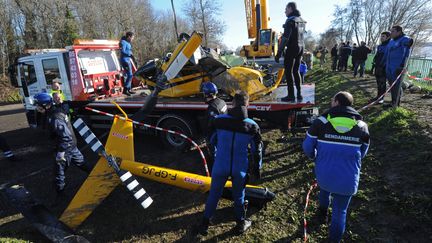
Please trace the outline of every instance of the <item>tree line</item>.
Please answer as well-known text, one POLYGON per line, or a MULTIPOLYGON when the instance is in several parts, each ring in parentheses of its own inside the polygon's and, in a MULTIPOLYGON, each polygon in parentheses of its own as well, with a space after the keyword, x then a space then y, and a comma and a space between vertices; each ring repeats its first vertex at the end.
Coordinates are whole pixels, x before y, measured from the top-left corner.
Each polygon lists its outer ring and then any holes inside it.
POLYGON ((184 32, 190 34, 194 29, 204 33, 204 45, 211 47, 222 45, 222 36, 226 26, 219 18, 221 7, 219 0, 196 0, 174 1, 173 6, 177 7, 176 11, 183 11, 185 17, 176 16, 175 26, 173 11, 159 11, 153 8, 149 0, 97 0, 91 1, 69 0, 40 0, 36 1, 24 0, 0 0, 0 76, 6 76, 8 66, 13 63, 15 59, 27 49, 63 48, 72 44, 74 39, 78 38, 87 39, 119 39, 127 31, 135 32, 134 49, 134 54, 141 64, 150 59, 163 56, 167 51, 172 51, 177 43, 177 34, 184 32))
POLYGON ((354 40, 357 44, 364 40, 373 50, 379 43, 380 33, 388 30, 395 25, 399 25, 403 27, 406 34, 413 38, 417 47, 429 41, 432 31, 432 1, 428 0, 390 0, 386 1, 376 0, 351 0, 347 5, 336 5, 333 15, 334 17, 329 29, 320 35, 320 45, 330 48, 336 43, 354 40))

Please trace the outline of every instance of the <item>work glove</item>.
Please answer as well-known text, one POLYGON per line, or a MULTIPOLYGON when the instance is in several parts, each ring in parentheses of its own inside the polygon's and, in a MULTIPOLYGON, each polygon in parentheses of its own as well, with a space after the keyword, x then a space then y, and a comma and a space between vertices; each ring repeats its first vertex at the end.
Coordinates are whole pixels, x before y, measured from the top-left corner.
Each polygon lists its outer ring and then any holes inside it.
POLYGON ((66 161, 65 156, 65 152, 57 152, 56 157, 56 161, 66 161))

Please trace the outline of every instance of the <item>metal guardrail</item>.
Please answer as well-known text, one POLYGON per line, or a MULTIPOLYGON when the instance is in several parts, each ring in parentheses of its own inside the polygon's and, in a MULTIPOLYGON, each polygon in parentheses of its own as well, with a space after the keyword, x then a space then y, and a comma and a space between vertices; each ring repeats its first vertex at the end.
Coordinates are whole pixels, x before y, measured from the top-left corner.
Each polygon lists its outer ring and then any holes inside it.
POLYGON ((432 59, 411 57, 408 62, 407 68, 409 74, 414 76, 418 78, 428 78, 426 77, 432 78, 432 59))

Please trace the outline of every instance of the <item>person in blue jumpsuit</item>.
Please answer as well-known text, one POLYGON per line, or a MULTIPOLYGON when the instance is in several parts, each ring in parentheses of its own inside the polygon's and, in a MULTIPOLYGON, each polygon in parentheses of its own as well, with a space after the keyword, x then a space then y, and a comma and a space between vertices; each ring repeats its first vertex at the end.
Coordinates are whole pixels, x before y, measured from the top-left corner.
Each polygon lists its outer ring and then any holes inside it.
POLYGON ((313 123, 306 133, 306 137, 303 143, 303 149, 305 154, 310 158, 315 160, 315 174, 320 189, 319 196, 319 207, 318 214, 322 221, 326 221, 327 213, 331 201, 332 209, 332 213, 329 238, 331 242, 340 242, 344 233, 345 229, 347 210, 352 196, 356 194, 358 188, 361 165, 361 160, 366 156, 369 146, 369 134, 367 124, 362 121, 362 117, 352 106, 353 102, 353 98, 351 94, 347 92, 338 92, 332 99, 331 108, 317 119, 313 123))
POLYGON ((386 49, 385 55, 383 59, 383 63, 385 64, 386 72, 386 76, 389 83, 391 85, 396 82, 391 91, 391 95, 392 99, 391 104, 392 107, 396 107, 400 105, 400 101, 402 94, 401 83, 402 85, 403 77, 405 75, 400 75, 404 68, 405 68, 407 60, 410 54, 410 49, 413 43, 413 39, 410 38, 405 35, 401 26, 393 26, 390 31, 391 35, 390 34, 391 39, 386 49), (398 78, 399 75, 401 76, 398 78))
POLYGON ((58 193, 62 193, 65 188, 65 173, 71 162, 86 172, 90 172, 90 169, 85 164, 84 158, 81 152, 78 150, 76 140, 71 123, 68 116, 69 108, 68 103, 63 103, 59 93, 53 93, 53 98, 47 93, 39 93, 33 97, 39 112, 47 113, 49 118, 49 122, 56 141, 56 163, 55 172, 56 174, 55 179, 56 189, 58 193))
POLYGON ((134 58, 132 51, 132 47, 131 42, 133 41, 134 37, 134 33, 132 32, 126 32, 125 36, 122 37, 120 43, 119 43, 121 55, 120 56, 120 62, 123 68, 126 72, 126 76, 124 94, 131 96, 129 95, 136 93, 131 90, 131 84, 133 75, 132 70, 132 62, 134 58))
POLYGON ((244 204, 245 188, 249 168, 250 166, 253 174, 259 174, 259 170, 262 162, 262 143, 260 129, 256 122, 249 118, 247 114, 247 109, 249 98, 245 92, 240 92, 235 95, 233 101, 233 108, 229 110, 227 114, 217 116, 214 121, 212 126, 213 134, 211 137, 211 143, 216 145, 216 156, 211 175, 212 176, 211 187, 205 208, 203 221, 199 228, 199 233, 203 235, 207 234, 210 221, 216 210, 217 204, 223 192, 226 181, 231 178, 233 185, 232 195, 234 203, 235 215, 237 224, 235 230, 240 234, 246 231, 251 225, 251 221, 246 219, 244 204), (253 164, 249 165, 248 154, 249 149, 254 158, 253 164))
POLYGON ((285 74, 287 85, 287 96, 281 99, 283 102, 295 102, 294 89, 294 81, 296 88, 298 101, 302 101, 303 98, 301 92, 301 77, 299 72, 299 68, 304 49, 304 35, 306 22, 300 17, 300 13, 295 2, 289 2, 286 7, 285 12, 287 19, 284 25, 284 32, 281 38, 281 42, 277 53, 275 57, 275 62, 278 63, 280 58, 284 53, 284 62, 285 74))

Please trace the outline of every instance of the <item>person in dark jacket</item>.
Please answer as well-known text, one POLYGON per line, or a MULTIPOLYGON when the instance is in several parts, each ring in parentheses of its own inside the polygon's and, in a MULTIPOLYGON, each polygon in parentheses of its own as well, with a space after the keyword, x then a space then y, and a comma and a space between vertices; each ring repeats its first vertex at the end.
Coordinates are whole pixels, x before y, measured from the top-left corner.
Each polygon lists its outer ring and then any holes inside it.
POLYGON ((133 41, 134 37, 134 33, 132 32, 126 32, 125 36, 122 37, 120 43, 119 42, 120 50, 120 62, 123 68, 126 72, 126 76, 124 93, 128 96, 132 95, 130 94, 135 94, 135 92, 131 90, 132 84, 132 79, 133 75, 132 70, 132 62, 134 58, 132 51, 132 47, 131 42, 133 41))
POLYGON ((393 26, 391 29, 391 38, 392 38, 387 46, 385 56, 384 54, 383 63, 385 63, 387 80, 391 84, 395 83, 391 90, 391 95, 392 101, 391 106, 396 107, 400 105, 400 99, 402 95, 401 83, 402 83, 404 75, 401 74, 406 65, 406 63, 410 54, 410 49, 413 44, 413 40, 404 34, 401 26, 393 26))
POLYGON ((206 136, 206 140, 208 151, 209 149, 210 158, 209 162, 213 162, 216 150, 214 145, 211 145, 210 140, 211 133, 210 132, 211 125, 216 116, 227 113, 227 106, 225 101, 217 97, 218 89, 214 83, 210 82, 206 82, 202 84, 201 89, 204 95, 205 101, 208 105, 205 120, 206 124, 204 127, 206 136))
POLYGON ((11 150, 9 145, 4 137, 0 135, 0 150, 2 150, 5 158, 6 158, 11 161, 17 161, 18 159, 11 150))
POLYGON ((287 87, 287 96, 281 99, 282 101, 289 102, 295 101, 294 90, 294 82, 295 82, 297 93, 297 100, 301 102, 303 98, 301 94, 301 78, 299 72, 300 61, 301 61, 304 49, 304 40, 303 36, 305 31, 305 21, 301 18, 295 2, 289 2, 286 7, 285 12, 287 19, 283 26, 284 32, 281 38, 281 43, 274 60, 279 64, 279 59, 285 51, 284 60, 284 64, 287 87))
POLYGON ((65 172, 71 162, 86 172, 91 172, 89 168, 85 166, 85 162, 83 156, 77 147, 75 135, 68 117, 69 107, 67 103, 63 104, 61 97, 59 93, 53 93, 53 99, 48 93, 39 93, 33 97, 39 112, 48 114, 49 119, 52 131, 55 137, 56 143, 56 166, 55 171, 56 175, 55 179, 56 189, 58 193, 63 193, 65 186, 65 172), (57 102, 53 102, 54 99, 57 102))
POLYGON ((352 70, 354 70, 355 64, 357 60, 357 48, 358 48, 356 43, 353 43, 353 45, 351 49, 351 60, 352 70))
POLYGON ((343 42, 339 44, 338 53, 338 62, 337 69, 338 71, 342 71, 343 69, 343 64, 342 55, 343 49, 345 45, 345 43, 343 42))
POLYGON ((343 47, 342 45, 341 52, 340 57, 341 55, 340 63, 341 61, 340 71, 347 71, 348 60, 350 55, 351 55, 352 49, 350 45, 350 44, 349 40, 343 47))
POLYGON ((209 127, 212 122, 217 115, 226 114, 228 109, 225 101, 217 97, 218 92, 218 88, 217 87, 214 83, 210 82, 206 82, 202 84, 202 91, 205 97, 205 101, 208 105, 207 110, 207 119, 209 127))
POLYGON ((351 94, 347 92, 338 92, 332 99, 331 108, 314 121, 312 125, 308 130, 303 145, 304 153, 310 158, 315 160, 315 174, 320 188, 319 199, 319 214, 324 221, 327 216, 328 208, 330 204, 330 196, 332 199, 332 214, 330 228, 330 242, 339 242, 342 238, 345 228, 347 210, 352 196, 356 194, 358 188, 361 165, 361 160, 366 156, 369 146, 369 134, 367 124, 362 121, 362 116, 352 107, 353 103, 353 98, 351 94))
POLYGON ((244 92, 240 92, 235 95, 233 101, 233 108, 228 111, 228 114, 216 116, 212 126, 212 132, 211 143, 217 146, 216 156, 212 171, 212 178, 210 192, 206 203, 203 221, 199 228, 199 233, 203 235, 207 234, 210 220, 214 214, 219 200, 223 192, 226 181, 231 178, 233 184, 232 193, 235 211, 235 216, 237 224, 235 229, 238 233, 242 233, 248 229, 251 225, 251 221, 246 219, 244 204, 245 187, 250 166, 253 174, 259 174, 262 160, 262 145, 260 129, 256 122, 249 118, 248 119, 247 108, 249 101, 248 95, 244 92), (253 161, 248 161, 248 150, 253 156, 253 161))
POLYGON ((331 50, 332 67, 332 71, 336 71, 338 59, 338 44, 335 44, 333 48, 331 50))
POLYGON ((381 43, 377 48, 377 50, 373 60, 373 66, 375 71, 374 73, 376 78, 377 86, 377 95, 373 101, 379 99, 378 103, 383 105, 384 101, 384 96, 383 96, 386 90, 386 84, 385 63, 382 61, 384 57, 387 46, 390 40, 390 31, 386 31, 381 33, 380 39, 381 43))
MULTIPOLYGON (((360 67, 359 74, 360 77, 363 77, 365 69, 365 64, 368 57, 368 54, 371 53, 371 49, 370 48, 366 46, 366 43, 362 41, 360 47, 358 47, 355 51, 355 56, 354 73, 354 77, 356 77, 358 70, 359 66, 360 67)), ((352 58, 354 59, 354 54, 352 54, 352 58)))

